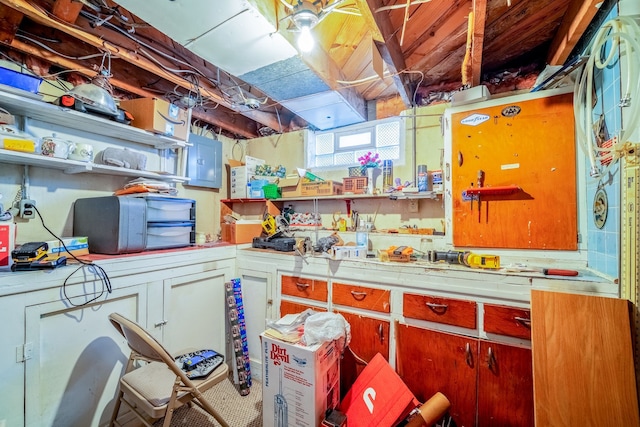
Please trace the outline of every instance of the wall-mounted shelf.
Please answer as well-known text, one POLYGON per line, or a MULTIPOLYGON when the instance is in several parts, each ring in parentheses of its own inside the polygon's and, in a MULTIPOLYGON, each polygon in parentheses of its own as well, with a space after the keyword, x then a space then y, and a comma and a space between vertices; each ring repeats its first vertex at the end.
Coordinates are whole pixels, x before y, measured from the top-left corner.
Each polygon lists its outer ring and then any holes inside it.
POLYGON ((0 106, 14 115, 18 115, 69 128, 137 143, 152 146, 159 149, 170 148, 177 148, 187 146, 187 142, 152 133, 127 125, 106 119, 99 116, 80 112, 34 99, 18 95, 0 90, 0 106))
POLYGON ((274 202, 312 201, 315 200, 332 200, 375 199, 389 199, 393 200, 412 199, 435 199, 443 194, 440 192, 436 192, 426 191, 428 192, 410 193, 404 193, 398 192, 374 195, 368 194, 346 194, 323 196, 306 196, 272 199, 254 199, 250 198, 240 199, 225 199, 221 202, 230 203, 252 203, 259 202, 263 203, 267 200, 274 202))
POLYGON ((148 171, 136 170, 105 165, 62 159, 40 155, 0 149, 0 162, 5 163, 17 164, 41 167, 51 169, 61 170, 67 174, 76 174, 83 173, 100 174, 116 176, 138 177, 149 178, 162 181, 171 182, 186 182, 190 179, 184 177, 148 171))
POLYGON ((476 195, 480 196, 484 195, 487 196, 489 195, 493 196, 502 195, 508 195, 516 193, 522 190, 519 186, 511 185, 509 186, 503 186, 489 187, 491 186, 483 187, 470 187, 465 190, 466 195, 470 196, 474 196, 476 195))

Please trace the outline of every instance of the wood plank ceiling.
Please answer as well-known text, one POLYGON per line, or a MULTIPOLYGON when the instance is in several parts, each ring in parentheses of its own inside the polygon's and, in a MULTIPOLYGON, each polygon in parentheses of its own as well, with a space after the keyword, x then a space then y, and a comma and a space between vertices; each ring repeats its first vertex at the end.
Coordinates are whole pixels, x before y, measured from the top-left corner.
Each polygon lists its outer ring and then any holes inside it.
MULTIPOLYGON (((299 53, 298 58, 324 82, 330 91, 339 92, 353 107, 364 102, 370 109, 377 105, 392 105, 395 113, 414 104, 425 105, 429 91, 440 89, 456 90, 481 84, 490 73, 528 64, 563 64, 597 10, 597 2, 589 0, 232 0, 246 3, 273 25, 275 31, 294 46, 300 33, 292 30, 292 13, 306 8, 317 12, 321 20, 310 30, 317 44, 312 53, 299 53)), ((285 132, 313 125, 272 97, 267 89, 247 83, 225 71, 225 64, 216 64, 194 53, 166 35, 170 31, 148 25, 142 13, 135 15, 110 0, 0 0, 0 59, 8 59, 24 65, 53 84, 60 78, 77 84, 92 78, 108 64, 115 98, 162 97, 182 106, 193 105, 193 119, 231 137, 249 138, 276 132, 285 132), (261 100, 249 108, 245 100, 261 100)), ((146 7, 158 9, 189 0, 159 0, 146 7)), ((216 8, 216 2, 203 2, 200 7, 216 8)))

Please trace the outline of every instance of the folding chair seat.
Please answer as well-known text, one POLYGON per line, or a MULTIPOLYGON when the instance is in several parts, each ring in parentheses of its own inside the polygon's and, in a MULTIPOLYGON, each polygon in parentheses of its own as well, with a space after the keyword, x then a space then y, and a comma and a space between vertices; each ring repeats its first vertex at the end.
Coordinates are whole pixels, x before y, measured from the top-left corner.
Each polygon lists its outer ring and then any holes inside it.
POLYGON ((122 402, 148 427, 158 419, 164 417, 163 427, 169 427, 174 410, 185 404, 195 403, 211 415, 224 427, 229 427, 222 417, 218 414, 213 405, 204 398, 202 393, 226 378, 228 374, 228 365, 224 362, 206 377, 200 380, 191 380, 180 368, 171 354, 152 336, 143 328, 136 323, 117 313, 111 313, 109 318, 114 327, 124 336, 131 350, 131 354, 124 373, 119 382, 119 390, 110 425, 120 425, 117 420, 122 402))

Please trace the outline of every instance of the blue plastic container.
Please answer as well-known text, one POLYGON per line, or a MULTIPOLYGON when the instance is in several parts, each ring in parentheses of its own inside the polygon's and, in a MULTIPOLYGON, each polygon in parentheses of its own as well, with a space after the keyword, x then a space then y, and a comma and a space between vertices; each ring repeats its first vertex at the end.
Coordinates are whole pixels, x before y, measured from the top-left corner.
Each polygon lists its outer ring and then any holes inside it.
POLYGON ((0 83, 9 86, 33 93, 37 93, 42 80, 41 78, 11 70, 0 66, 0 83))
POLYGON ((252 180, 254 181, 250 181, 249 188, 249 198, 263 198, 265 197, 263 187, 270 183, 269 182, 268 180, 252 180))

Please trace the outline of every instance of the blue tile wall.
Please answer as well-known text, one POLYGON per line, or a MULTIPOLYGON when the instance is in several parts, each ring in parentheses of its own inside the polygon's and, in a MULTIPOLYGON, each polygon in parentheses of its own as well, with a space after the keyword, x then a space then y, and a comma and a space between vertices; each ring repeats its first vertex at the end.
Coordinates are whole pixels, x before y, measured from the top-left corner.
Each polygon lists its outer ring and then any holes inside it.
MULTIPOLYGON (((589 176, 586 177, 587 189, 587 197, 585 209, 588 218, 587 233, 587 256, 588 266, 599 272, 615 278, 619 278, 620 242, 620 213, 621 171, 618 162, 611 169, 609 174, 599 181, 589 176), (606 191, 609 207, 605 225, 601 229, 597 228, 593 218, 593 203, 596 191, 601 187, 606 191)), ((611 137, 616 136, 621 129, 621 111, 619 106, 621 89, 621 78, 620 65, 617 61, 607 68, 594 72, 594 82, 598 99, 593 115, 594 123, 602 113, 605 119, 608 132, 611 137)), ((607 18, 608 20, 617 17, 617 8, 614 7, 607 18)), ((589 164, 587 159, 586 170, 588 176, 589 164)))

